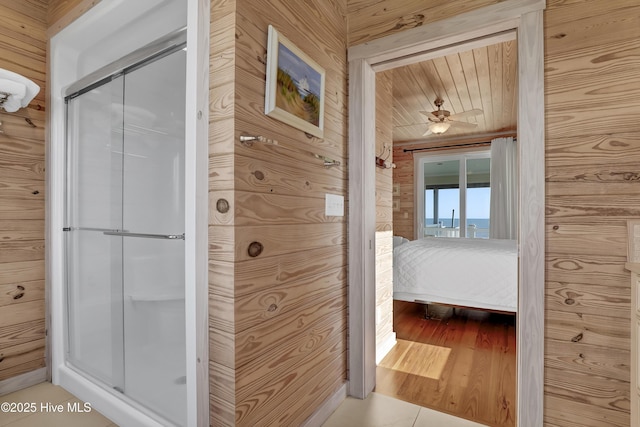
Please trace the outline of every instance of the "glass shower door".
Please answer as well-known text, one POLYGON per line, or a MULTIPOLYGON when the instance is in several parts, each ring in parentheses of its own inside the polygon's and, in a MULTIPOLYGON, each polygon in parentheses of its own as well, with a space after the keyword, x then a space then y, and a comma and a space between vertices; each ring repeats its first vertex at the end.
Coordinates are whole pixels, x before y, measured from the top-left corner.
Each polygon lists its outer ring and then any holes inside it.
POLYGON ((66 243, 68 326, 67 358, 73 365, 115 389, 122 390, 124 386, 122 254, 122 245, 103 232, 122 229, 122 135, 111 130, 122 124, 122 108, 113 107, 122 104, 123 78, 119 77, 68 101, 67 112, 68 145, 67 150, 67 224, 66 243))
POLYGON ((137 234, 123 236, 124 332, 126 394, 176 423, 183 424, 186 419, 186 369, 184 259, 184 176, 185 112, 186 52, 181 50, 125 75, 124 106, 123 230, 137 234))
POLYGON ((68 199, 67 256, 68 339, 68 361, 78 369, 134 400, 171 423, 182 426, 186 421, 186 370, 184 261, 184 175, 186 52, 181 49, 128 68, 122 74, 68 99, 68 199))

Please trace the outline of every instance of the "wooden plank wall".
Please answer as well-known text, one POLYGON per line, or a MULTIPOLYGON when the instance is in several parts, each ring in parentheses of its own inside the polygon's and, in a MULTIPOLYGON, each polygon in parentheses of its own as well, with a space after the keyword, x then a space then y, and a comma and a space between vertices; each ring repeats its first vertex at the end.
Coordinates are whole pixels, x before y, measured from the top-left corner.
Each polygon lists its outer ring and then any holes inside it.
POLYGON ((1 131, 0 138, 0 381, 41 368, 45 366, 44 236, 45 204, 44 183, 45 149, 45 93, 47 0, 26 1, 1 1, 0 7, 0 68, 19 73, 34 81, 41 87, 41 91, 28 107, 13 113, 0 112, 1 131))
POLYGON ((347 294, 346 217, 328 217, 324 215, 325 193, 347 196, 347 119, 346 2, 290 2, 283 0, 222 0, 212 2, 210 169, 210 242, 211 424, 218 426, 300 425, 323 401, 336 392, 346 379, 347 294), (302 132, 264 115, 264 99, 267 31, 269 23, 326 69, 325 135, 323 139, 308 137, 302 132), (278 141, 279 147, 256 144, 250 149, 237 142, 241 134, 260 135, 278 141), (342 162, 342 166, 329 168, 302 150, 312 151, 342 162), (259 242, 264 250, 253 258, 247 252, 252 242, 259 242), (226 214, 218 210, 218 200, 225 198, 231 207, 226 214))
POLYGON ((29 106, 14 113, 0 112, 1 131, 0 138, 0 381, 45 367, 45 252, 45 153, 47 44, 53 22, 69 22, 79 16, 78 7, 88 8, 100 0, 29 0, 29 1, 0 1, 0 68, 19 73, 32 80, 40 86, 41 90, 29 106))
POLYGON ((51 37, 68 25, 81 15, 100 2, 102 0, 48 0, 48 11, 47 15, 48 29, 48 36, 51 37))
POLYGON ((501 0, 461 0, 447 1, 425 0, 347 0, 349 31, 349 46, 354 46, 365 42, 383 37, 473 10, 492 4, 497 3, 501 0))
POLYGON ((234 426, 236 398, 234 299, 234 235, 235 207, 234 183, 235 111, 235 56, 236 0, 223 0, 211 2, 210 34, 209 145, 209 262, 209 335, 210 425, 215 426, 234 426))
POLYGON ((575 2, 551 0, 545 13, 546 174, 547 185, 546 324, 545 421, 549 426, 597 425, 629 426, 630 300, 630 274, 623 268, 627 258, 627 220, 640 217, 640 188, 638 182, 640 159, 640 23, 640 4, 635 0, 617 1, 596 0, 575 2), (596 110, 608 111, 604 116, 596 110))
MULTIPOLYGON (((393 220, 392 191, 393 169, 377 167, 376 172, 376 235, 375 239, 376 251, 376 357, 379 361, 394 342, 395 338, 393 327, 393 220)), ((392 110, 393 100, 391 72, 376 74, 376 154, 391 163, 393 159, 392 146, 392 110)))
POLYGON ((414 217, 415 213, 414 204, 414 161, 412 153, 404 151, 405 147, 394 146, 393 152, 394 162, 397 166, 393 172, 393 183, 398 189, 393 197, 394 201, 398 204, 398 210, 393 210, 393 229, 395 235, 404 237, 410 240, 414 240, 414 217))
MULTIPOLYGON (((640 122, 637 117, 640 106, 640 5, 634 0, 548 0, 544 18, 545 31, 546 189, 546 223, 545 414, 545 427, 629 426, 629 332, 630 298, 629 273, 623 269, 626 258, 626 220, 640 217, 640 188, 637 184, 640 160, 640 122)), ((446 17, 445 10, 454 13, 489 4, 466 0, 446 2, 394 2, 390 0, 377 1, 349 1, 350 46, 401 31, 414 16, 428 16, 434 20, 446 17)), ((397 149, 394 155, 400 176, 409 174, 409 163, 405 169, 397 149)), ((394 230, 402 234, 408 218, 394 216, 394 230)))
POLYGON ((60 20, 68 16, 77 6, 86 0, 48 0, 48 20, 49 26, 60 20))

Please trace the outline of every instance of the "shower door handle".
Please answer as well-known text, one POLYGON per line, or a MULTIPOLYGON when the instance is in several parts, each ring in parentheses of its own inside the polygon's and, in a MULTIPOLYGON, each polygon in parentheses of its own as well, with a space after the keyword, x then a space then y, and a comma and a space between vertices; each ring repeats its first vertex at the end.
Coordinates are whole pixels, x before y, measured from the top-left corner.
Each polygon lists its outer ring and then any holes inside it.
POLYGON ((185 240, 185 233, 179 235, 171 234, 157 234, 141 233, 137 233, 121 231, 104 231, 103 234, 108 235, 128 237, 145 238, 161 239, 178 240, 185 240))
POLYGON ((106 228, 88 227, 64 227, 63 230, 64 232, 75 231, 87 231, 108 232, 114 232, 125 231, 127 230, 111 229, 106 228))

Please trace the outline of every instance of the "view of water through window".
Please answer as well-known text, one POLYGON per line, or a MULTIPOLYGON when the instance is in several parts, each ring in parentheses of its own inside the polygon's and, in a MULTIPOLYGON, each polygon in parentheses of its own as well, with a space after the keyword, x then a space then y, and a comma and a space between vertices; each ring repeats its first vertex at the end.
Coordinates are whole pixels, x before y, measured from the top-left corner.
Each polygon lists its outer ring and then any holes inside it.
MULTIPOLYGON (((429 189, 425 190, 425 224, 427 227, 432 226, 437 226, 445 228, 460 228, 460 199, 459 188, 446 188, 444 189, 429 189), (437 203, 437 216, 434 217, 435 209, 434 205, 437 203), (437 201, 434 196, 437 190, 438 196, 437 201)), ((467 237, 485 238, 489 238, 490 196, 490 187, 467 188, 467 227, 475 226, 475 235, 467 237)))

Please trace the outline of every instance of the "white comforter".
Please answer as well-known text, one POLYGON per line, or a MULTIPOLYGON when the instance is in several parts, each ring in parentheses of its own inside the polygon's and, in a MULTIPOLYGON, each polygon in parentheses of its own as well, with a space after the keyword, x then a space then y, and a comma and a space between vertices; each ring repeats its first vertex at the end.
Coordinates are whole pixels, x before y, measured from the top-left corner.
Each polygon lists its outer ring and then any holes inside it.
POLYGON ((420 239, 399 245, 394 250, 394 299, 439 303, 511 312, 517 312, 517 286, 518 282, 517 241, 511 240, 448 238, 437 237, 420 239))

